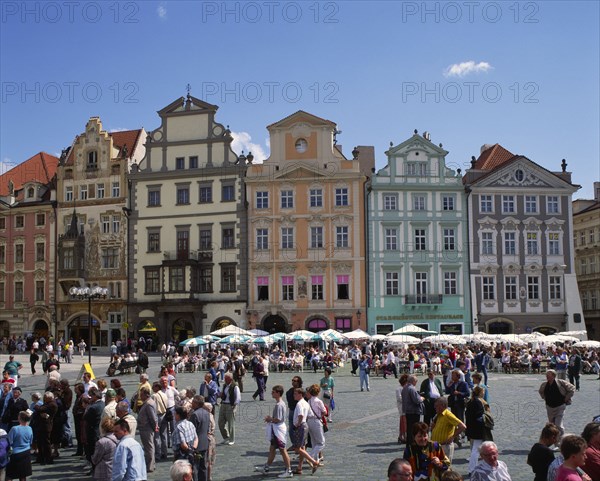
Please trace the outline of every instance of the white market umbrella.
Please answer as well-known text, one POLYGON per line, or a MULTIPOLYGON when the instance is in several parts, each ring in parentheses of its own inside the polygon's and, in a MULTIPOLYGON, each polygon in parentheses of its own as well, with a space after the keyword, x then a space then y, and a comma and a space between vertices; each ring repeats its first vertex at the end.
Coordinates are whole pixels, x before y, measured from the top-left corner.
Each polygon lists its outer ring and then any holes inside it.
POLYGON ((235 335, 242 336, 240 335, 253 336, 250 332, 237 326, 230 325, 215 331, 209 333, 214 336, 226 336, 235 335))
POLYGON ((322 331, 312 338, 315 340, 334 341, 338 342, 344 339, 345 335, 340 332, 333 329, 327 329, 329 330, 322 331), (319 336, 319 339, 316 338, 319 336))
POLYGON ((386 338, 386 336, 381 334, 375 334, 377 335, 370 336, 372 340, 385 340, 386 338))
POLYGON ((269 334, 268 332, 260 329, 252 329, 248 331, 248 332, 255 336, 268 336, 269 334))
POLYGON ((574 344, 574 347, 578 347, 597 348, 595 349, 600 348, 600 343, 599 341, 589 340, 584 340, 586 341, 581 341, 574 344))
MULTIPOLYGON (((368 339, 372 337, 367 333, 361 329, 356 329, 356 330, 349 332, 345 333, 344 336, 348 339, 352 340, 363 339, 368 339)), ((385 339, 385 336, 381 335, 379 335, 381 339, 385 339)), ((373 335, 373 339, 375 338, 373 335)))
POLYGON ((315 335, 315 333, 310 331, 304 330, 299 330, 291 332, 290 334, 286 334, 286 338, 290 340, 299 341, 297 340, 310 341, 315 335))
POLYGON ((570 342, 573 343, 580 341, 578 338, 571 336, 567 336, 558 334, 555 334, 547 336, 542 340, 547 344, 550 344, 570 342))
POLYGON ((385 338, 389 344, 417 344, 421 343, 421 339, 408 335, 389 335, 385 338))
POLYGON ((252 336, 238 335, 232 335, 224 338, 219 341, 218 340, 219 344, 241 344, 247 342, 248 340, 252 340, 252 336))
POLYGON ((423 329, 413 324, 408 324, 400 328, 395 330, 389 335, 398 335, 421 336, 437 334, 437 331, 423 329))
POLYGON ((460 336, 456 335, 442 334, 438 334, 440 335, 429 336, 422 339, 421 342, 428 342, 436 344, 465 344, 466 340, 460 336))
POLYGON ((197 347, 199 344, 196 338, 189 338, 179 343, 180 346, 195 347, 197 347))
POLYGON ((575 337, 583 341, 587 340, 588 338, 588 334, 586 330, 581 330, 577 331, 570 331, 558 332, 557 335, 562 336, 566 336, 575 337))

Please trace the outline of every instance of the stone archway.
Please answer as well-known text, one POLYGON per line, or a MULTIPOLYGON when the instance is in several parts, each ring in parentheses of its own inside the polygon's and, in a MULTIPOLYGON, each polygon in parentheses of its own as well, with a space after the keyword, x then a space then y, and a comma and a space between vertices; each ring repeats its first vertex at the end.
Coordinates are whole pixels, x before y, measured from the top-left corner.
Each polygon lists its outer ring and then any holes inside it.
POLYGON ((38 338, 43 337, 47 339, 49 335, 49 328, 48 324, 45 320, 41 319, 39 319, 34 322, 33 329, 33 336, 38 338))
POLYGON ((194 335, 193 326, 191 322, 187 320, 179 318, 173 323, 172 330, 172 337, 178 343, 183 341, 194 335))
POLYGON ((217 318, 212 324, 210 332, 214 332, 215 331, 229 326, 233 326, 238 327, 237 323, 230 318, 228 317, 220 317, 222 318, 217 318))
POLYGON ((277 332, 288 333, 288 325, 286 320, 282 316, 278 315, 269 315, 263 320, 262 325, 262 329, 270 334, 279 333, 277 332))
MULTIPOLYGON (((68 338, 73 340, 77 345, 82 338, 87 345, 89 341, 88 315, 80 315, 75 317, 69 322, 67 326, 68 338)), ((92 316, 92 334, 91 345, 94 346, 98 346, 100 342, 100 325, 99 320, 92 316)), ((89 350, 91 346, 87 346, 89 350)))
POLYGON ((489 334, 510 334, 514 333, 514 323, 512 320, 505 318, 499 317, 488 320, 485 324, 486 326, 486 332, 489 334))
POLYGON ((538 326, 533 329, 533 332, 538 332, 545 335, 550 335, 555 334, 557 333, 557 329, 553 327, 549 326, 538 326))

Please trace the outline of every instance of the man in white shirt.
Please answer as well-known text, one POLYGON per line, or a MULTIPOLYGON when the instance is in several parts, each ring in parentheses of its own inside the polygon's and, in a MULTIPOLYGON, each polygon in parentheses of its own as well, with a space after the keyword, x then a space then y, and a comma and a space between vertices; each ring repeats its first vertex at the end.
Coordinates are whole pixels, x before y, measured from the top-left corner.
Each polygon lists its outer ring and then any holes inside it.
POLYGON ((93 387, 97 388, 97 384, 92 381, 91 378, 91 374, 87 372, 85 372, 82 377, 84 389, 84 394, 88 394, 89 388, 93 387))
POLYGON ((218 421, 219 430, 223 438, 222 444, 229 445, 234 445, 235 439, 235 417, 241 398, 241 394, 238 386, 233 380, 232 374, 228 372, 224 378, 224 382, 220 396, 222 400, 220 406, 218 421))
POLYGON ((498 450, 496 444, 491 441, 485 441, 479 448, 481 459, 475 468, 471 475, 471 481, 511 481, 507 466, 504 462, 498 460, 498 450))
POLYGON ((435 415, 435 402, 442 396, 445 391, 439 378, 436 378, 433 370, 428 370, 428 378, 423 381, 420 386, 420 393, 425 398, 424 405, 424 422, 428 425, 435 415))

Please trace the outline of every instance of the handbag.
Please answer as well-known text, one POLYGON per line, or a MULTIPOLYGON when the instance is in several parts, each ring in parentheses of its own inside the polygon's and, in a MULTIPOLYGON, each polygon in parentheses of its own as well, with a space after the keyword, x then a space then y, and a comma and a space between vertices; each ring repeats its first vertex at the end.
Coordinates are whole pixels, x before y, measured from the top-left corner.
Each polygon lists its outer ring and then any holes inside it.
POLYGON ((494 426, 494 420, 490 413, 486 412, 484 412, 483 417, 483 421, 485 428, 490 429, 488 430, 493 430, 494 426))

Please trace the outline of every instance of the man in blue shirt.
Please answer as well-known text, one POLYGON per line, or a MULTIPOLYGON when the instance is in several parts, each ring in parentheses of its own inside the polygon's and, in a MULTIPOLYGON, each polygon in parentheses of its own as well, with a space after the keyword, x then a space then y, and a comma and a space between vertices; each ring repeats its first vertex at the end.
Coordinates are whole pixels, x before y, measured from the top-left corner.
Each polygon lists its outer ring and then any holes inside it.
POLYGON ((112 481, 147 481, 147 474, 144 453, 142 447, 130 434, 130 428, 126 420, 121 419, 115 423, 114 434, 120 441, 115 450, 114 455, 113 462, 112 481))

